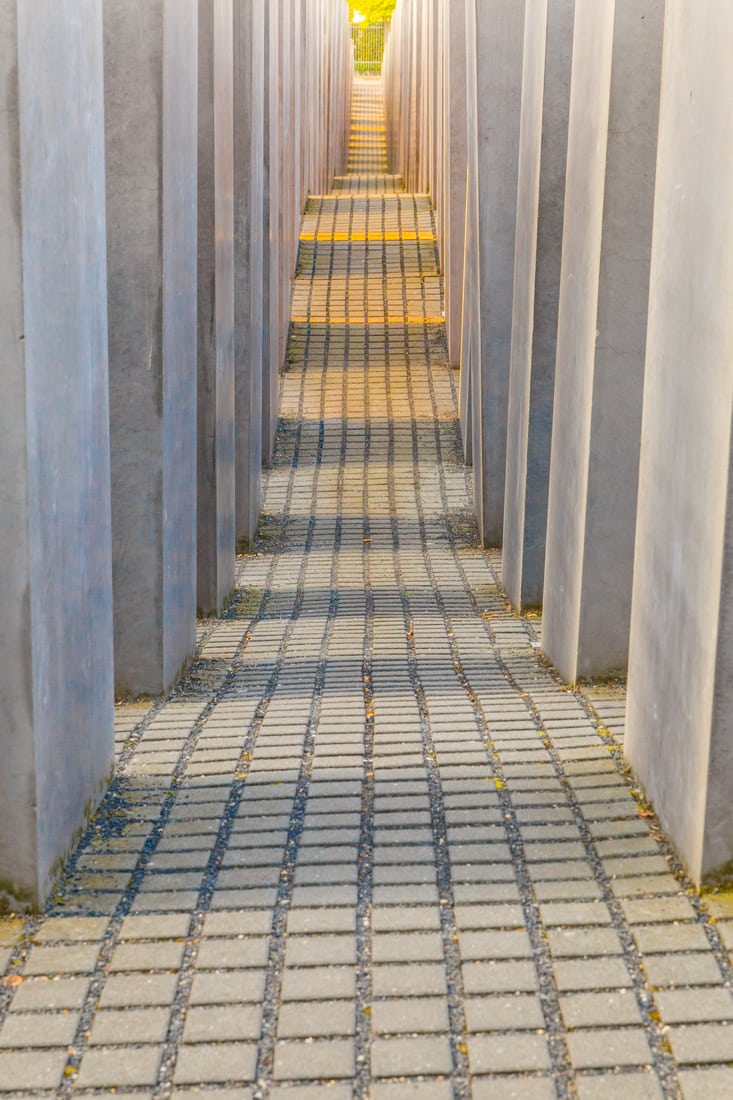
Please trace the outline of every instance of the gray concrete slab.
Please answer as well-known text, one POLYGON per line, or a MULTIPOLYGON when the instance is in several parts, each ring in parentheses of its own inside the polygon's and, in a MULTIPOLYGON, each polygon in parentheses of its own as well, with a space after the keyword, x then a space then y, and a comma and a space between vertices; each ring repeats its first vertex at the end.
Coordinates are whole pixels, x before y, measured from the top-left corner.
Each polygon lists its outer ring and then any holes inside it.
MULTIPOLYGON (((525 0, 467 0, 468 133, 476 135, 469 145, 467 229, 466 281, 470 283, 470 337, 464 329, 464 346, 470 358, 461 364, 462 371, 470 372, 472 455, 474 472, 475 508, 483 545, 499 546, 503 535, 507 416, 511 341, 517 183, 525 0)), ((464 420, 470 415, 465 401, 464 420)))
POLYGON ((443 0, 445 71, 444 109, 445 113, 444 156, 444 234, 443 265, 446 305, 446 330, 450 363, 454 367, 460 365, 461 326, 465 248, 467 150, 468 141, 466 114, 466 47, 465 4, 443 0))
POLYGON ((262 460, 265 466, 269 465, 273 452, 276 433, 279 404, 280 342, 280 236, 279 221, 280 197, 280 181, 279 64, 279 0, 266 4, 266 44, 263 59, 266 93, 264 126, 265 130, 264 176, 265 196, 264 226, 265 242, 263 269, 264 290, 263 321, 262 460))
POLYGON ((511 357, 508 408, 506 477, 503 537, 503 584, 516 608, 541 606, 543 588, 562 241, 575 0, 528 0, 525 31, 518 181, 511 357))
POLYGON ((627 661, 647 314, 664 9, 663 0, 601 0, 576 8, 566 194, 544 591, 543 648, 567 681, 624 671, 627 661))
POLYGON ((195 0, 109 0, 104 4, 107 215, 115 676, 117 695, 159 694, 175 681, 194 651, 196 606, 196 452, 192 444, 196 432, 197 154, 197 5, 195 0))
POLYGON ((201 615, 219 612, 234 586, 236 532, 235 507, 234 271, 233 76, 233 0, 199 0, 198 225, 198 399, 197 603, 201 615))
POLYGON ((6 95, 0 118, 0 157, 4 166, 0 181, 0 355, 3 366, 3 399, 0 403, 2 525, 0 529, 0 689, 4 713, 0 731, 0 910, 43 904, 64 860, 105 788, 113 760, 113 665, 108 410, 102 5, 98 0, 2 0, 0 7, 0 79, 6 95))
POLYGON ((733 219, 728 199, 733 185, 733 123, 724 91, 731 81, 729 50, 733 41, 733 12, 714 3, 672 0, 667 4, 644 405, 630 651, 626 751, 638 777, 697 883, 706 875, 729 875, 733 849, 733 801, 731 795, 733 596, 733 506, 730 453, 733 380, 730 367, 733 219))
POLYGON ((265 172, 264 163, 266 82, 261 62, 265 45, 265 0, 234 0, 234 212, 235 285, 236 519, 236 540, 250 546, 257 528, 261 499, 263 343, 263 296, 265 172))

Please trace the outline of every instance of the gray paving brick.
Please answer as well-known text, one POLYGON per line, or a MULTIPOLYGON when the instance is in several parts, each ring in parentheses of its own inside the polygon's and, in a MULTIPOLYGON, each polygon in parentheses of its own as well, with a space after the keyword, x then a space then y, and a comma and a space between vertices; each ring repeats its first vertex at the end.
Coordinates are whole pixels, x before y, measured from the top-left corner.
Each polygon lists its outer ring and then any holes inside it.
POLYGON ((573 1028, 602 1027, 612 1025, 628 1025, 641 1024, 642 1019, 637 999, 633 992, 625 990, 618 990, 613 992, 599 993, 581 993, 561 997, 560 1002, 561 1011, 566 1027, 573 1028))
POLYGON ((148 1043, 163 1043, 168 1029, 169 1013, 165 1008, 126 1008, 122 1010, 109 1009, 97 1012, 92 1025, 89 1039, 90 1045, 106 1045, 148 1043))
POLYGON ((114 1048, 94 1048, 87 1051, 83 1058, 76 1083, 79 1088, 104 1087, 108 1088, 124 1086, 152 1086, 156 1080, 161 1056, 161 1052, 156 1046, 144 1047, 128 1047, 114 1048))
POLYGON ((375 1034, 394 1034, 449 1033, 449 1023, 447 1003, 443 997, 414 997, 389 1000, 375 1001, 371 1008, 371 1017, 372 1029, 375 1034))
POLYGON ((4 1051, 0 1052, 0 1092, 11 1094, 33 1089, 54 1089, 60 1084, 67 1057, 66 1048, 52 1050, 25 1052, 18 1051, 8 1052, 4 1051))
POLYGON ((722 983, 722 976, 715 959, 711 954, 696 953, 684 954, 672 954, 647 955, 644 960, 644 967, 649 981, 654 987, 693 985, 714 985, 722 983))
POLYGON ((555 928, 548 931, 547 936, 552 954, 558 958, 563 958, 597 956, 602 957, 622 954, 622 946, 616 931, 611 928, 575 928, 559 929, 555 928))
POLYGON ((537 987, 537 976, 532 963, 523 961, 501 962, 482 962, 464 963, 462 969, 466 994, 517 992, 533 992, 537 987))
POLYGON ((413 932, 396 933, 376 932, 372 942, 372 959, 376 963, 422 961, 423 962, 435 962, 443 960, 443 948, 442 937, 438 932, 413 932))
POLYGON ((376 964, 373 968, 372 979, 373 993, 375 997, 392 997, 438 995, 444 995, 446 991, 446 975, 442 965, 429 963, 407 965, 389 964, 376 964))
POLYGON ((474 1079, 473 1084, 473 1100, 556 1100, 556 1093, 554 1084, 551 1079, 538 1077, 501 1075, 501 1077, 491 1076, 474 1079))
MULTIPOLYGON (((663 1093, 657 1078, 650 1073, 644 1071, 635 1073, 622 1073, 601 1076, 579 1075, 577 1081, 579 1100, 641 1100, 663 1100, 663 1093)), ((687 1100, 687 1091, 684 1098, 687 1100)))
POLYGON ((286 965, 290 967, 301 966, 318 966, 340 964, 352 965, 356 963, 356 940, 354 935, 324 935, 292 936, 288 937, 286 945, 285 958, 286 965))
POLYGON ((72 1043, 76 1028, 76 1018, 74 1014, 44 1016, 41 1020, 36 1014, 20 1013, 11 1011, 0 1028, 0 1048, 8 1049, 32 1047, 36 1048, 49 1047, 49 1048, 67 1046, 72 1043))
POLYGON ((428 1038, 417 1037, 377 1038, 372 1042, 371 1061, 372 1075, 377 1078, 387 1077, 434 1075, 450 1073, 452 1066, 450 1047, 447 1037, 433 1035, 428 1038))
POLYGON ((322 1001, 285 1003, 281 1006, 278 1017, 278 1038, 300 1038, 343 1037, 353 1035, 355 1030, 355 1013, 352 1005, 346 1001, 337 1001, 330 1003, 322 1001))
POLYGON ((682 1071, 679 1076, 682 1087, 684 1100, 731 1100, 733 1096, 733 1068, 726 1068, 691 1070, 682 1071))
POLYGON ((465 1010, 467 1030, 473 1033, 512 1030, 540 1030, 545 1026, 545 1022, 539 997, 515 994, 509 996, 492 996, 468 997, 465 1002, 465 1010))
POLYGON ((371 1100, 452 1100, 453 1094, 451 1083, 445 1080, 425 1080, 417 1082, 375 1082, 371 1089, 371 1100))
POLYGON ((274 1080, 340 1079, 353 1077, 355 1056, 353 1042, 348 1039, 328 1039, 309 1042, 287 1040, 278 1042, 275 1050, 274 1065, 274 1080))
POLYGON ((217 1042, 255 1040, 259 1038, 261 1027, 261 1009, 259 1005, 237 1003, 224 1007, 189 1007, 186 1016, 183 1034, 183 1043, 217 1042))
POLYGON ((555 962, 553 968, 558 988, 562 992, 605 989, 625 989, 631 984, 631 977, 623 959, 615 957, 604 958, 559 960, 555 962))
POLYGON ((695 1064, 733 1062, 733 1025, 726 1022, 720 1023, 707 1022, 702 1024, 671 1027, 668 1035, 675 1057, 680 1064, 695 1064))
POLYGON ((201 941, 195 963, 198 969, 219 969, 260 968, 266 965, 269 951, 269 941, 267 937, 227 938, 208 938, 201 941))
POLYGON ((283 975, 282 986, 282 997, 284 1001, 306 1001, 342 999, 352 999, 355 991, 355 971, 351 968, 342 966, 336 967, 316 966, 307 968, 286 969, 283 975))
POLYGON ((664 1023, 694 1023, 698 1021, 714 1021, 733 1020, 733 996, 727 988, 708 987, 674 990, 662 990, 655 995, 664 1023))
POLYGON ((219 1083, 232 1083, 253 1081, 256 1064, 256 1045, 241 1042, 233 1043, 210 1043, 185 1044, 180 1047, 174 1073, 174 1081, 178 1084, 219 1083))
POLYGON ((534 1034, 517 1034, 511 1035, 495 1033, 489 1036, 470 1036, 468 1040, 469 1058, 472 1073, 476 1074, 533 1071, 540 1071, 550 1068, 550 1060, 546 1041, 542 1035, 534 1034))
POLYGON ((202 972, 194 974, 191 989, 191 1003, 195 1005, 217 1005, 260 1002, 264 993, 265 975, 264 970, 247 970, 241 971, 233 970, 221 972, 202 972))
POLYGON ((532 949, 529 937, 524 928, 510 931, 459 932, 459 945, 461 956, 466 961, 531 957, 532 949))
POLYGON ((184 944, 170 941, 162 941, 153 943, 128 942, 119 944, 113 953, 110 963, 110 971, 115 972, 121 972, 155 970, 171 970, 179 968, 183 960, 184 944))
POLYGON ((640 1027, 635 1029, 625 1028, 570 1031, 567 1038, 572 1063, 577 1069, 590 1068, 609 1068, 617 1066, 633 1066, 649 1064, 652 1058, 645 1032, 640 1027))
POLYGON ((51 980, 43 977, 37 978, 26 978, 16 990, 12 1002, 12 1007, 15 1011, 32 1010, 56 1010, 79 1009, 84 1001, 89 985, 90 978, 64 978, 51 980))

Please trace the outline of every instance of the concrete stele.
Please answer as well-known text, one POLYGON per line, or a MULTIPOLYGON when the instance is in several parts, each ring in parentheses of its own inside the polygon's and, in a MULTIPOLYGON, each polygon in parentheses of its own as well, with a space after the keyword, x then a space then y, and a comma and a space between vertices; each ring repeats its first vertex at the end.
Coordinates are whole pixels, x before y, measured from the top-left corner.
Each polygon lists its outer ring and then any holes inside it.
POLYGON ((575 0, 527 0, 517 201, 517 228, 515 260, 503 543, 503 584, 515 608, 540 607, 542 599, 560 282, 571 69, 575 0))
POLYGON ((197 601, 200 613, 207 616, 219 612, 233 588, 235 576, 235 427, 234 346, 233 86, 233 0, 199 0, 199 43, 198 288, 198 513, 197 601))
POLYGON ((696 884, 706 876, 730 878, 733 849, 733 677, 733 482, 731 478, 733 300, 733 116, 728 108, 733 85, 730 60, 733 49, 733 9, 711 0, 667 0, 655 216, 650 283, 650 302, 631 630, 626 753, 696 884))
POLYGON ((470 413, 467 399, 462 402, 465 441, 467 416, 471 417, 472 456, 476 513, 483 545, 499 546, 503 532, 507 418, 511 342, 517 183, 525 0, 467 0, 468 128, 476 137, 469 142, 466 267, 464 286, 470 284, 466 292, 463 344, 467 357, 460 365, 467 376, 461 385, 470 387, 470 413))
POLYGON ((196 607, 196 453, 192 443, 196 433, 197 155, 197 1, 187 0, 107 0, 104 4, 106 173, 107 187, 110 408, 115 669, 117 695, 160 694, 174 682, 194 652, 196 607))
POLYGON ((266 92, 265 75, 260 62, 265 46, 265 0, 234 0, 234 188, 235 312, 236 498, 236 537, 247 545, 252 544, 258 524, 261 500, 263 341, 263 286, 265 177, 264 166, 264 104, 266 92))
POLYGON ((664 13, 664 0, 596 0, 576 6, 568 145, 568 156, 544 588, 543 644, 545 651, 567 681, 622 672, 627 664, 645 348, 664 13))
POLYGON ((103 793, 113 762, 113 672, 108 407, 102 0, 0 0, 0 75, 6 96, 0 118, 0 155, 5 166, 0 179, 0 356, 4 367, 0 420, 3 443, 0 482, 3 511, 0 564, 0 693, 4 702, 0 742, 0 910, 41 906, 88 816, 103 793))

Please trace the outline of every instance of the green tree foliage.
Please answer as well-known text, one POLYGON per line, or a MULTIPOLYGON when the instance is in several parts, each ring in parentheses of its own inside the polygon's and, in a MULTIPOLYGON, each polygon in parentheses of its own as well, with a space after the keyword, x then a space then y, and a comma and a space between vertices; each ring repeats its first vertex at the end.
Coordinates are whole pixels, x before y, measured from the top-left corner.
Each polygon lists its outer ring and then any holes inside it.
POLYGON ((396 4, 396 0, 349 0, 349 4, 352 21, 356 12, 364 16, 365 24, 367 25, 388 20, 391 16, 396 4))

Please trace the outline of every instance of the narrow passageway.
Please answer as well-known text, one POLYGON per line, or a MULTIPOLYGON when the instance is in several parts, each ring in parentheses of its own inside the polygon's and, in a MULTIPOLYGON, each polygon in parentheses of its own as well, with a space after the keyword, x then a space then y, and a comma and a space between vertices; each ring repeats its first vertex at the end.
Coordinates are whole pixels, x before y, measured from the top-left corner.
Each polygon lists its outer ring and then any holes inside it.
MULTIPOLYGON (((478 550, 457 431, 455 378, 447 363, 435 229, 428 196, 407 194, 387 171, 379 81, 363 78, 357 81, 349 170, 328 195, 310 197, 303 224, 277 454, 268 480, 260 550, 241 559, 237 594, 225 619, 202 625, 198 660, 186 681, 164 701, 119 708, 119 773, 45 918, 0 923, 0 1090, 19 1096, 232 1097, 526 1100, 680 1097, 680 1078, 664 1024, 686 1022, 702 985, 711 1006, 732 973, 723 941, 731 926, 713 923, 673 872, 672 857, 631 794, 617 743, 584 696, 565 689, 539 661, 533 625, 511 614, 499 590, 496 558, 478 550)), ((598 701, 610 726, 615 716, 613 694, 598 701)), ((699 1041, 694 1027, 674 1043, 699 1041)))

